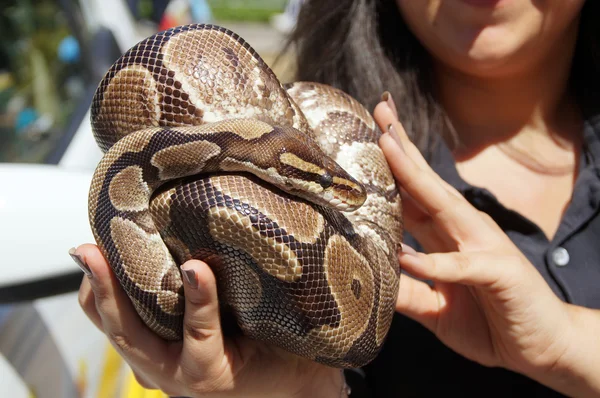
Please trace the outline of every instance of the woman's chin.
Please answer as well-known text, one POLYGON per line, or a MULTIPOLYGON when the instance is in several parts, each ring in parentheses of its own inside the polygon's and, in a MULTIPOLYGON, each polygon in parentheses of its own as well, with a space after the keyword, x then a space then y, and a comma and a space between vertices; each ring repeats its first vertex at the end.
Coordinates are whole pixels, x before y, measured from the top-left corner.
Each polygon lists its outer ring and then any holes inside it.
POLYGON ((529 51, 526 44, 518 43, 517 40, 511 40, 510 33, 503 35, 487 32, 482 32, 479 36, 475 37, 470 43, 457 43, 451 51, 447 51, 442 61, 446 64, 464 73, 483 77, 484 76, 494 77, 507 76, 516 73, 532 60, 532 57, 528 56, 529 51))

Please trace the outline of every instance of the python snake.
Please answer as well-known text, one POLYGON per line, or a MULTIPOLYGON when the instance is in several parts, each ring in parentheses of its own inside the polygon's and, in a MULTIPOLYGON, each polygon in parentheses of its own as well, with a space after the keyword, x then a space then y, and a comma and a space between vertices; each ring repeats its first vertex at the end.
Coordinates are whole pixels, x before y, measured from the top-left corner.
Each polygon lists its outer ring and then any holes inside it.
POLYGON ((204 260, 215 273, 222 317, 232 316, 238 329, 247 336, 331 367, 359 367, 371 361, 381 349, 392 320, 400 273, 396 254, 402 237, 401 203, 396 184, 377 142, 381 132, 366 108, 339 89, 307 81, 282 85, 260 56, 238 35, 220 26, 191 24, 159 32, 135 45, 113 64, 97 88, 90 111, 94 137, 104 154, 93 176, 89 196, 89 220, 96 242, 145 324, 165 340, 182 339, 183 331, 184 294, 179 265, 191 258, 204 260))

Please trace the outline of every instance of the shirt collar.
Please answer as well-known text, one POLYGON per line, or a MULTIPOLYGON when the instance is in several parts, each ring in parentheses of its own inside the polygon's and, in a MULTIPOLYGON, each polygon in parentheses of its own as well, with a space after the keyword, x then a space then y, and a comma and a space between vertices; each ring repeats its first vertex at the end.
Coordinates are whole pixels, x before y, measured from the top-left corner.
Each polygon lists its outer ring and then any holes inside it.
POLYGON ((600 113, 594 116, 587 119, 584 124, 583 139, 584 137, 584 153, 586 157, 586 161, 587 165, 593 167, 600 178, 600 113))
POLYGON ((445 181, 455 188, 460 192, 463 192, 470 187, 472 186, 464 180, 459 174, 457 169, 455 160, 448 146, 443 139, 437 138, 433 144, 433 148, 431 154, 431 158, 430 165, 435 172, 445 181))

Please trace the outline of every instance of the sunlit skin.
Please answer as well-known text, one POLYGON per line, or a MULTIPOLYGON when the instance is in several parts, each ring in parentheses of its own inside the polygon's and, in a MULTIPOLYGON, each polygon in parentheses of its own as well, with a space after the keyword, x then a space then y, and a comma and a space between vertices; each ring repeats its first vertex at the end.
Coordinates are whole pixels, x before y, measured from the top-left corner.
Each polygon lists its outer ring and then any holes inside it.
MULTIPOLYGON (((418 38, 435 58, 455 69, 470 76, 478 76, 484 79, 514 77, 523 74, 528 74, 531 68, 544 65, 548 61, 557 62, 559 58, 549 59, 557 50, 566 50, 567 43, 575 40, 578 14, 585 0, 502 0, 489 7, 475 7, 462 0, 425 0, 421 1, 397 0, 398 6, 405 20, 418 38)), ((569 52, 561 54, 561 58, 569 59, 569 52)))
POLYGON ((454 151, 459 173, 470 183, 487 188, 507 207, 517 210, 537 223, 549 238, 553 236, 572 192, 581 141, 582 122, 580 113, 567 89, 572 54, 575 46, 579 12, 585 1, 581 0, 560 1, 502 0, 489 7, 474 7, 461 0, 397 1, 401 13, 418 38, 432 54, 437 93, 462 144, 454 151), (506 147, 516 156, 507 156, 506 147), (532 163, 540 166, 534 170, 530 167, 532 163))
MULTIPOLYGON (((550 237, 571 194, 580 137, 581 117, 566 88, 579 11, 584 0, 470 0, 396 0, 403 16, 435 59, 434 77, 439 97, 462 143, 454 152, 460 174, 471 183, 490 189, 506 206, 514 208, 539 224, 550 237), (548 175, 525 166, 525 158, 511 157, 498 148, 502 142, 519 147, 543 165, 550 158, 567 172, 548 175), (548 195, 550 187, 563 194, 548 195)), ((380 102, 374 110, 374 118, 384 132, 391 123, 393 132, 383 134, 380 144, 403 194, 405 230, 417 239, 428 254, 415 252, 406 246, 399 256, 400 266, 412 275, 434 281, 434 288, 406 275, 401 278, 396 310, 424 325, 452 350, 483 365, 502 367, 521 373, 569 396, 600 396, 600 344, 596 330, 600 330, 600 311, 569 305, 559 300, 536 270, 490 217, 478 211, 433 171, 405 133, 390 102, 380 102)), ((250 341, 225 339, 220 330, 215 278, 207 264, 193 259, 181 267, 191 273, 192 283, 185 283, 185 337, 181 343, 167 343, 156 338, 140 321, 96 246, 87 244, 76 249, 92 271, 93 278, 84 278, 79 296, 83 310, 99 329, 106 333, 146 388, 160 388, 172 396, 339 397, 342 385, 341 373, 250 341)))

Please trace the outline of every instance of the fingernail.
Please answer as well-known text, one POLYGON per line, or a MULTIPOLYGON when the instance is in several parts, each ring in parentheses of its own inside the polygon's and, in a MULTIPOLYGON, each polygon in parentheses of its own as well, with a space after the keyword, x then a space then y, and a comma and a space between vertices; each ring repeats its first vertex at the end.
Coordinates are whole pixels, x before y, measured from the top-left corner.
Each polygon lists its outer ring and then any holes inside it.
POLYGON ((71 248, 70 250, 69 248, 69 254, 72 258, 74 261, 80 268, 88 278, 92 278, 93 276, 92 272, 88 265, 86 263, 81 255, 77 254, 76 255, 76 250, 75 248, 71 248))
POLYGON ((401 243, 401 250, 402 254, 405 254, 413 256, 417 255, 417 252, 411 247, 403 243, 401 243))
POLYGON ((398 119, 398 115, 395 103, 392 96, 390 92, 386 91, 382 94, 381 100, 387 102, 388 105, 392 111, 396 119, 398 119))
POLYGON ((394 124, 389 124, 387 127, 387 131, 394 140, 402 150, 404 153, 404 148, 400 138, 396 130, 393 125, 394 124))
POLYGON ((192 269, 181 269, 183 277, 185 281, 191 288, 196 289, 198 288, 198 283, 196 277, 196 272, 192 269))

